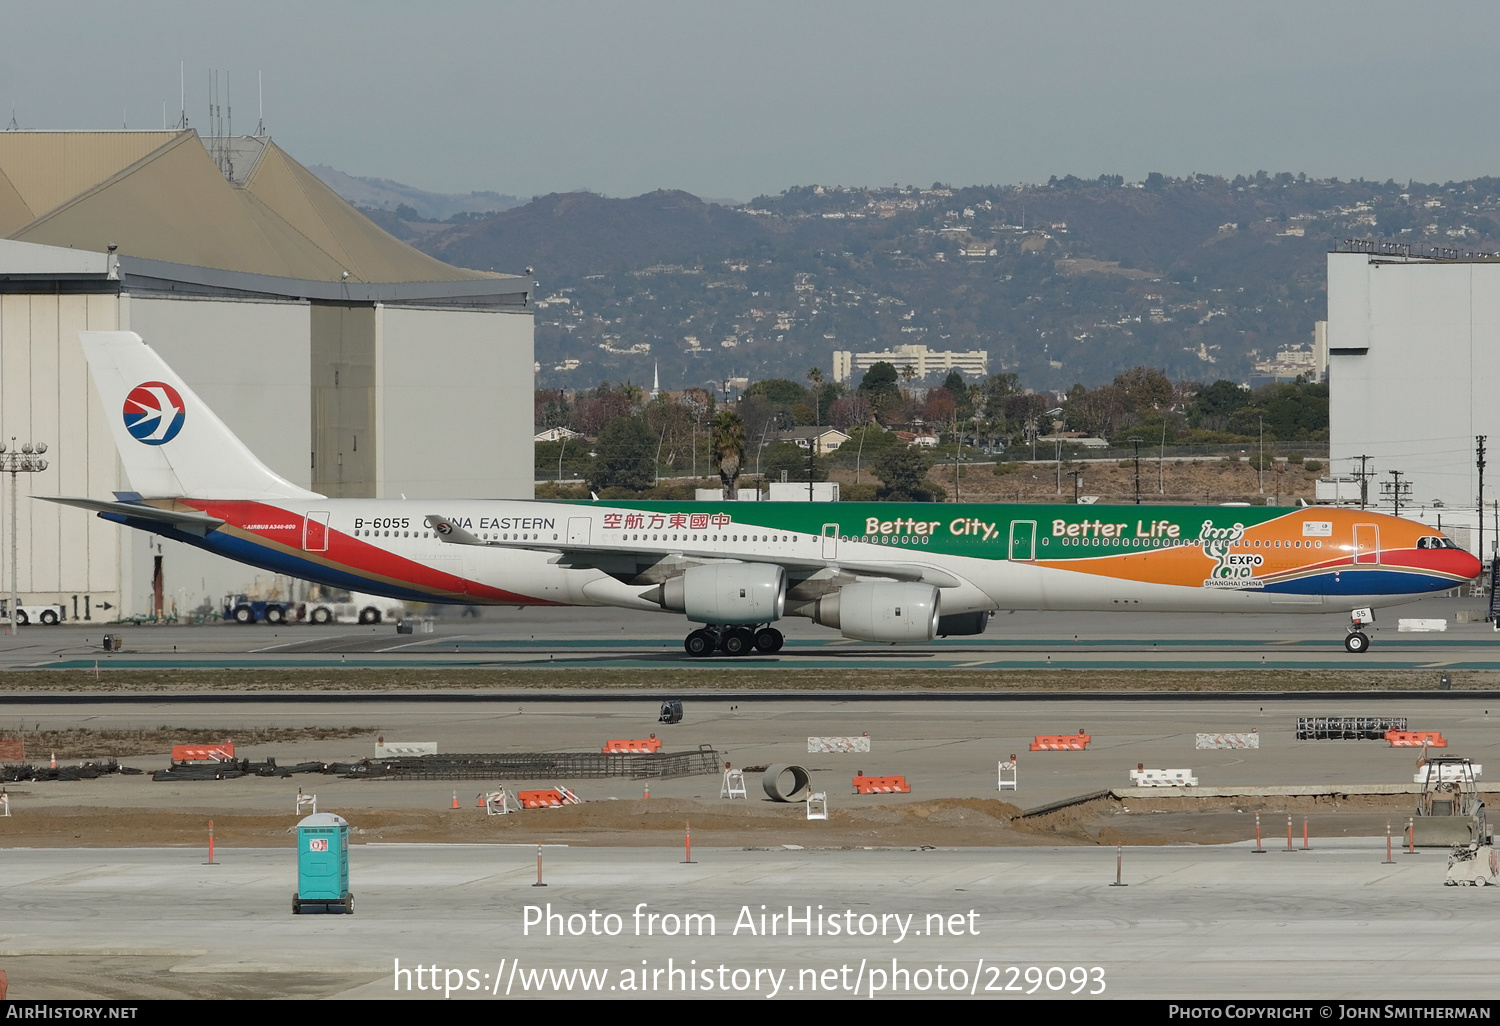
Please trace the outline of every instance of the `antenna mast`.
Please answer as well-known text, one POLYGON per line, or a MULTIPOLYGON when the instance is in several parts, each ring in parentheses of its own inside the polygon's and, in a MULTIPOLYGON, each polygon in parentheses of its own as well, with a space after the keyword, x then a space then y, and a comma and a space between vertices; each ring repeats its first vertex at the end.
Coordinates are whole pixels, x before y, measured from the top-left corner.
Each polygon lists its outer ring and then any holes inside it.
POLYGON ((259 69, 257 73, 258 91, 259 115, 256 132, 257 137, 265 137, 263 90, 263 74, 259 69))

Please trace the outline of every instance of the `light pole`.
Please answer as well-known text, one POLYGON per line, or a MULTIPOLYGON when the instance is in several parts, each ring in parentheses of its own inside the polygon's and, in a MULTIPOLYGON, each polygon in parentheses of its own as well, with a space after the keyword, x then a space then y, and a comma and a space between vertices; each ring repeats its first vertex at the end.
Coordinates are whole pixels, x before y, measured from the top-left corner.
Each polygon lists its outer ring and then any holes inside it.
POLYGON ((9 447, 0 442, 0 470, 11 475, 10 561, 11 583, 9 606, 10 634, 17 635, 20 614, 18 596, 18 551, 17 540, 18 474, 46 471, 49 462, 41 457, 47 450, 46 443, 25 442, 18 446, 14 437, 9 447))

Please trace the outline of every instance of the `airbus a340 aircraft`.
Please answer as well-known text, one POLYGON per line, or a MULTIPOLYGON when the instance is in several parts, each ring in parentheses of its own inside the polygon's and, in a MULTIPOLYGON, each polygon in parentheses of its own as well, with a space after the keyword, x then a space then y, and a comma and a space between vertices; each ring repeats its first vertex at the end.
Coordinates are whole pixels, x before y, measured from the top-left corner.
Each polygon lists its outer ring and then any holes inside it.
POLYGON ((1236 613, 1354 611, 1344 647, 1365 652, 1370 610, 1453 588, 1479 574, 1480 562, 1425 525, 1371 512, 1329 508, 932 504, 330 499, 292 484, 263 465, 134 332, 82 332, 84 351, 133 489, 110 501, 62 496, 51 500, 96 511, 102 518, 200 547, 260 568, 342 588, 425 603, 608 606, 679 613, 698 625, 683 642, 690 655, 770 653, 783 645, 774 623, 786 616, 806 616, 855 640, 908 643, 983 632, 994 610, 1202 611, 1236 613))

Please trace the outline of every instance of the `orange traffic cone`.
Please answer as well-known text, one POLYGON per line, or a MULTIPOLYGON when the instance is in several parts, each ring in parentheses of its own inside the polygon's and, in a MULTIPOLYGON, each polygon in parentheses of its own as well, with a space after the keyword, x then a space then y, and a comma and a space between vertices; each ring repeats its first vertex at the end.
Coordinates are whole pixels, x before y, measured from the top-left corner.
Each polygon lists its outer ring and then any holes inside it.
POLYGON ((55 756, 55 751, 51 753, 50 768, 55 770, 57 767, 55 756))
POLYGON ((456 795, 456 791, 454 791, 453 794, 451 806, 452 809, 459 809, 460 805, 456 795))
POLYGON ((649 785, 647 782, 644 786, 643 800, 649 800, 650 796, 649 785))

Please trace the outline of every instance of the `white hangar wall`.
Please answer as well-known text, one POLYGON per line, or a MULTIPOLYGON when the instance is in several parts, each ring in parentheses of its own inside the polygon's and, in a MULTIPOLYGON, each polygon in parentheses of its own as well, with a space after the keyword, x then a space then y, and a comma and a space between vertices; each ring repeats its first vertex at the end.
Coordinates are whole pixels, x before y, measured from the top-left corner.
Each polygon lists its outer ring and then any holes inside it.
MULTIPOLYGON (((0 440, 47 442, 49 467, 42 473, 17 475, 17 583, 23 601, 62 602, 80 617, 98 612, 110 619, 122 603, 120 573, 120 529, 86 512, 36 500, 32 496, 59 495, 108 497, 119 485, 119 463, 105 413, 90 383, 78 334, 81 330, 114 330, 119 327, 116 296, 53 293, 0 295, 0 440)), ((0 475, 4 492, 0 512, 0 591, 10 592, 10 475, 0 475)))
POLYGON ((378 309, 377 493, 385 497, 534 498, 534 459, 532 448, 534 339, 531 314, 521 315, 468 310, 415 309, 386 306, 378 309))
MULTIPOLYGON (((1500 405, 1494 398, 1500 388, 1500 262, 1408 259, 1362 253, 1328 254, 1328 341, 1330 357, 1330 451, 1335 473, 1359 471, 1358 455, 1370 456, 1372 502, 1380 494, 1375 480, 1390 482, 1393 469, 1412 484, 1409 502, 1416 508, 1441 502, 1457 521, 1465 510, 1471 523, 1479 493, 1474 437, 1487 434, 1491 461, 1486 472, 1486 509, 1500 496, 1500 463, 1493 459, 1500 447, 1500 405)), ((1493 532, 1486 531, 1486 556, 1494 551, 1493 532)))

